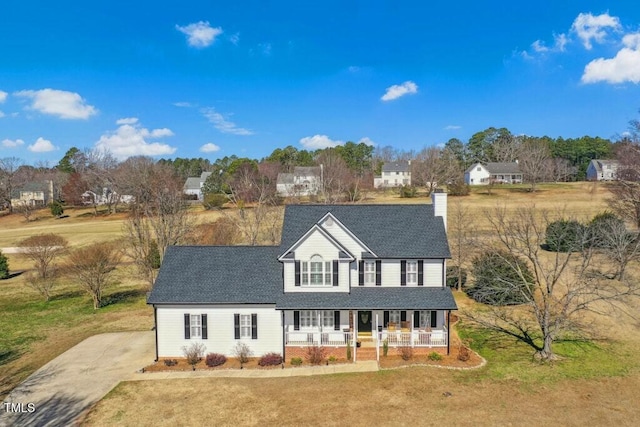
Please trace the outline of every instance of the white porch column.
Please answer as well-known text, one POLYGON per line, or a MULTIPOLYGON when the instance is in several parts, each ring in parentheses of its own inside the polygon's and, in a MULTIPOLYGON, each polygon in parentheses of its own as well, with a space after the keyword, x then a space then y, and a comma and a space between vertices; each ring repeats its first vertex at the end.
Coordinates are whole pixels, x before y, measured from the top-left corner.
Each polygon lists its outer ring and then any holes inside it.
POLYGON ((380 349, 380 334, 381 334, 378 330, 379 315, 377 314, 376 313, 375 320, 375 327, 374 332, 376 337, 375 341, 376 351, 376 359, 379 363, 380 349))
POLYGON ((357 348, 357 321, 358 311, 353 309, 352 313, 353 325, 353 359, 354 363, 356 362, 357 348))

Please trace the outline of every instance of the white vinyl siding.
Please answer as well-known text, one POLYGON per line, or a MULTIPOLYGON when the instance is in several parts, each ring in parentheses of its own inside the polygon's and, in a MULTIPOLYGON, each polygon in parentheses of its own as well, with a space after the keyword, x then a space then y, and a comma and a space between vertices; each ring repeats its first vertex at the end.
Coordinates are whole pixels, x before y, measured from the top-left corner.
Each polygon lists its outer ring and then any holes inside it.
POLYGON ((194 340, 202 343, 205 347, 205 353, 214 352, 232 356, 232 350, 237 341, 234 335, 234 314, 249 316, 249 323, 253 313, 257 313, 258 325, 258 339, 251 340, 251 328, 249 328, 249 339, 243 339, 249 346, 256 356, 271 352, 282 353, 282 329, 281 312, 276 310, 274 305, 222 305, 218 306, 206 305, 158 306, 156 312, 157 316, 158 340, 158 357, 184 357, 182 347, 190 345, 194 340), (192 313, 207 314, 207 331, 208 339, 192 338, 186 341, 184 337, 184 313, 192 313))
MULTIPOLYGON (((441 287, 443 283, 444 260, 440 259, 425 259, 423 262, 423 274, 424 286, 431 287, 441 287)), ((401 264, 400 260, 394 260, 382 259, 381 272, 382 286, 400 286, 401 270, 401 264)), ((409 266, 410 260, 407 263, 407 286, 417 286, 417 280, 413 285, 409 280, 409 266)))
POLYGON ((317 229, 311 233, 302 241, 292 248, 296 260, 300 262, 300 286, 295 286, 295 264, 294 260, 284 260, 284 292, 348 292, 350 282, 348 272, 350 262, 346 259, 339 260, 339 255, 340 249, 317 229), (333 286, 333 263, 335 259, 339 261, 338 273, 338 286, 333 286), (316 261, 323 263, 313 265, 314 257, 318 257, 316 261))

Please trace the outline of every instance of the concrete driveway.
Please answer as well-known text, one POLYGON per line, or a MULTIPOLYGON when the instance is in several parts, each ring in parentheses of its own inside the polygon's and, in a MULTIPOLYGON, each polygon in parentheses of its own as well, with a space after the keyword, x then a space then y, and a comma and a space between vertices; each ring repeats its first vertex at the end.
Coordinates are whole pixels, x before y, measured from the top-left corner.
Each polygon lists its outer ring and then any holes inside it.
POLYGON ((150 331, 99 334, 85 340, 56 358, 34 373, 12 391, 0 407, 0 426, 65 426, 75 424, 82 415, 120 382, 132 378, 136 371, 153 362, 155 355, 154 333, 150 331))

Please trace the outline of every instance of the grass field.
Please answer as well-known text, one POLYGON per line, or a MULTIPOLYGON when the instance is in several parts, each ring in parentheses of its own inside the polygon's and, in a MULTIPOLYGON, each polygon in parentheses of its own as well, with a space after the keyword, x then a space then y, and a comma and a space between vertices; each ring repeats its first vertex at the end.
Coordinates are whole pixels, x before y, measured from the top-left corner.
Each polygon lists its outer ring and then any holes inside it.
MULTIPOLYGON (((461 333, 473 340, 471 345, 490 361, 486 367, 476 371, 456 372, 430 368, 413 368, 376 373, 276 379, 210 379, 150 381, 122 383, 94 408, 87 420, 87 425, 301 425, 439 424, 445 422, 466 425, 527 425, 537 423, 548 425, 597 425, 602 424, 633 425, 640 414, 640 362, 636 361, 640 343, 640 327, 620 314, 596 319, 607 340, 591 343, 569 342, 559 344, 557 350, 565 359, 553 365, 540 365, 532 360, 530 349, 515 342, 463 327, 461 333)), ((55 290, 53 301, 45 303, 17 277, 0 282, 0 382, 0 399, 31 372, 86 337, 99 332, 151 328, 152 312, 144 302, 145 284, 134 277, 131 267, 124 266, 120 272, 119 284, 106 295, 110 303, 94 313, 90 299, 69 283, 55 290)), ((450 203, 462 202, 476 213, 481 231, 487 231, 483 213, 500 204, 512 210, 527 203, 550 209, 562 209, 570 215, 584 220, 606 209, 607 186, 586 183, 541 185, 536 193, 529 193, 524 186, 503 186, 492 189, 474 188, 470 197, 450 198, 450 203)), ((119 237, 124 218, 118 215, 94 218, 82 211, 72 212, 69 219, 59 220, 44 217, 27 225, 20 216, 0 218, 0 247, 13 246, 24 237, 45 231, 63 234, 75 246, 119 237)), ((372 195, 366 203, 428 203, 428 198, 402 199, 389 193, 372 195)), ((221 214, 193 209, 200 222, 210 221, 221 214)), ((28 263, 12 253, 10 260, 11 268, 29 268, 28 263)), ((457 295, 459 306, 467 310, 474 305, 463 295, 457 295)))

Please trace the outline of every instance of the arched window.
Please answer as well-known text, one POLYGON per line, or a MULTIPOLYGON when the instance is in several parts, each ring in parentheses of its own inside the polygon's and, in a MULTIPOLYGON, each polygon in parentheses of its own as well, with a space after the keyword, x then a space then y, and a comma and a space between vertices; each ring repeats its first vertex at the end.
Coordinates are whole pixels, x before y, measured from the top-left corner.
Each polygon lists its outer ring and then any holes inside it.
POLYGON ((304 285, 313 286, 332 285, 332 263, 329 261, 324 261, 320 255, 316 254, 311 257, 309 262, 303 260, 302 265, 301 284, 304 285))

